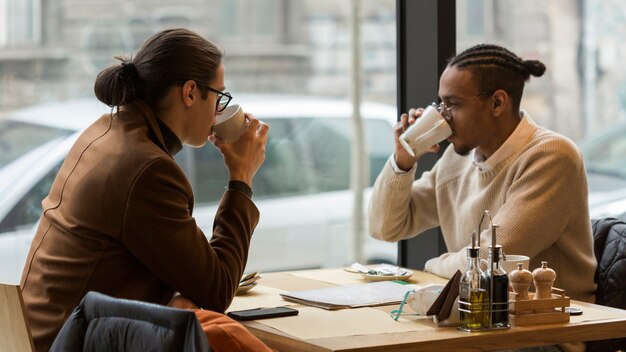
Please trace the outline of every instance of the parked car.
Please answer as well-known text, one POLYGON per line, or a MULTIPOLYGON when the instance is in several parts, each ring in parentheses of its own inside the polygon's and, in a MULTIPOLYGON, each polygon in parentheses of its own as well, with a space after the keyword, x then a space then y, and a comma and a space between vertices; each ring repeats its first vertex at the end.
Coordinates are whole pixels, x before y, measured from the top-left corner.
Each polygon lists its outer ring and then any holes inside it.
MULTIPOLYGON (((254 199, 261 213, 261 219, 253 237, 246 271, 271 271, 348 265, 352 260, 352 215, 353 197, 349 187, 351 128, 351 105, 348 101, 317 98, 269 95, 235 96, 237 103, 271 125, 265 161, 254 180, 254 199)), ((18 282, 41 211, 41 201, 46 195, 61 164, 80 132, 102 114, 112 110, 94 98, 47 104, 16 111, 0 121, 0 240, 0 282, 18 282)), ((218 150, 209 143, 201 149, 185 147, 175 157, 185 171, 194 188, 195 199, 194 218, 209 237, 217 205, 227 182, 227 172, 218 150)), ((361 108, 364 119, 369 166, 370 186, 393 149, 392 127, 396 120, 396 107, 366 103, 361 108)), ((364 233, 364 258, 370 262, 396 262, 397 245, 374 240, 364 233)), ((365 191, 365 206, 371 192, 365 191)))
POLYGON ((613 217, 626 220, 626 123, 622 123, 589 139, 581 144, 581 149, 584 159, 587 172, 589 187, 589 205, 591 219, 597 219, 607 217, 613 217))

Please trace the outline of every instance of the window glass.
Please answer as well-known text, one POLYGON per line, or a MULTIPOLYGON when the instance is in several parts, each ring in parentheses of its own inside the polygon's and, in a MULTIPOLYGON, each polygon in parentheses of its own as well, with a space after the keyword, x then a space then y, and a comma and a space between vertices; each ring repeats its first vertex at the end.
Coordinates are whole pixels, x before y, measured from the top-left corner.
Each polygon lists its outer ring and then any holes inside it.
MULTIPOLYGON (((0 125, 0 175, 8 162, 19 160, 30 150, 54 138, 70 138, 66 133, 55 130, 54 126, 73 125, 66 115, 49 113, 46 125, 30 130, 16 128, 13 113, 25 107, 71 101, 83 98, 93 99, 93 85, 98 73, 110 64, 120 64, 113 56, 132 57, 144 40, 159 30, 180 26, 193 30, 217 44, 224 53, 226 90, 249 112, 271 124, 264 163, 253 182, 254 200, 261 214, 251 248, 250 270, 270 271, 297 268, 348 265, 355 261, 351 244, 354 200, 350 185, 352 142, 351 102, 351 23, 348 3, 334 0, 156 0, 129 0, 114 2, 103 0, 0 0, 0 125), (282 102, 307 100, 319 101, 333 100, 342 102, 342 112, 321 104, 305 110, 282 102), (319 248, 315 256, 298 255, 288 261, 270 261, 278 247, 284 253, 298 253, 303 242, 310 248, 319 248), (266 110, 244 102, 243 96, 274 103, 266 110)), ((393 149, 392 123, 396 117, 396 57, 395 0, 360 1, 359 25, 361 30, 361 101, 385 106, 386 117, 362 109, 366 122, 364 129, 369 165, 363 172, 368 174, 370 187, 393 149)), ((193 215, 205 234, 210 238, 215 212, 229 179, 221 154, 209 143, 201 149, 185 147, 175 158, 187 175, 195 196, 193 215)), ((50 184, 42 183, 14 198, 22 200, 16 208, 0 212, 15 217, 13 227, 32 222, 37 211, 31 204, 40 204, 50 184)), ((357 234, 363 237, 363 261, 374 259, 396 262, 396 245, 374 240, 365 232, 357 234)), ((3 268, 3 250, 9 250, 0 240, 0 272, 3 268)), ((94 120, 100 115, 84 111, 73 111, 94 120)), ((29 167, 43 167, 38 163, 30 161, 29 167)))
POLYGON ((276 18, 277 19, 276 13, 277 9, 277 0, 256 0, 255 4, 256 14, 255 18, 256 20, 255 27, 255 31, 260 35, 272 35, 277 32, 278 28, 276 28, 277 24, 276 18))
MULTIPOLYGON (((266 148, 266 160, 254 179, 254 199, 276 198, 345 190, 350 189, 350 142, 352 135, 349 118, 302 118, 291 119, 277 118, 265 119, 271 126, 271 131, 266 148)), ((214 203, 219 201, 223 193, 228 174, 224 168, 215 166, 223 162, 221 154, 211 144, 202 148, 192 151, 195 165, 191 165, 186 161, 185 152, 180 153, 175 157, 181 165, 186 165, 187 174, 194 173, 189 178, 195 180, 196 203, 214 203)), ((369 178, 371 186, 393 149, 392 127, 388 122, 381 120, 367 120, 365 126, 367 138, 374 142, 368 144, 369 178)))
POLYGON ((70 135, 70 131, 56 128, 13 121, 4 121, 0 120, 0 169, 15 160, 42 145, 57 138, 70 135))
POLYGON ((0 236, 3 232, 7 232, 32 228, 41 215, 42 209, 41 202, 48 193, 61 164, 59 164, 54 167, 39 181, 31 188, 28 192, 12 209, 4 218, 0 223, 0 236))
POLYGON ((40 39, 41 13, 40 0, 0 0, 0 47, 5 46, 21 48, 28 47, 32 47, 39 43, 40 39))
POLYGON ((237 37, 240 33, 238 26, 238 18, 237 14, 238 8, 238 1, 234 0, 223 0, 219 1, 219 9, 220 13, 218 19, 219 26, 225 37, 237 37))
POLYGON ((539 0, 516 1, 512 0, 457 0, 457 52, 481 42, 496 43, 511 49, 525 59, 538 59, 548 67, 543 77, 538 78, 532 77, 526 86, 521 105, 537 123, 568 137, 580 146, 585 162, 589 187, 590 217, 626 217, 626 160, 626 142, 624 138, 626 126, 626 67, 623 63, 626 52, 626 25, 626 1, 580 0, 545 1, 539 0), (468 19, 469 12, 475 13, 468 19))
POLYGON ((614 176, 626 179, 626 126, 620 126, 619 128, 613 129, 585 143, 583 151, 585 157, 587 170, 590 172, 614 176))

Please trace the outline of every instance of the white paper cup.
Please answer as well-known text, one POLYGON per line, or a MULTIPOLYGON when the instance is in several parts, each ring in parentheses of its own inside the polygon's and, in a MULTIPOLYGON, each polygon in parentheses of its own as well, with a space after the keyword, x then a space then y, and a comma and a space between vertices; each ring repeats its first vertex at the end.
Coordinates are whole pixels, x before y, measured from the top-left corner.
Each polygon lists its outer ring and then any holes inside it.
POLYGON ((447 122, 434 106, 428 106, 423 112, 421 116, 401 135, 399 139, 400 143, 409 154, 414 157, 418 154, 426 150, 449 137, 453 133, 447 122))
POLYGON ((517 263, 522 263, 524 269, 529 270, 529 258, 528 256, 520 255, 512 255, 506 254, 506 261, 501 260, 500 263, 501 267, 508 273, 509 273, 514 270, 517 269, 517 263))
POLYGON ((234 104, 229 106, 216 117, 216 121, 213 127, 214 134, 225 142, 233 142, 237 140, 245 130, 244 126, 245 120, 245 116, 242 109, 239 104, 234 104))

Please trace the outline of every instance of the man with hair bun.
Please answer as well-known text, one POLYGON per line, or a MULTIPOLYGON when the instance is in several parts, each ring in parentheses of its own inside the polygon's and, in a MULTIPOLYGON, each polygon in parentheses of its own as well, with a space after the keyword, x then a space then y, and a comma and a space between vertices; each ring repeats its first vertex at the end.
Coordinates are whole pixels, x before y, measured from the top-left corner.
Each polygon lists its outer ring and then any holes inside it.
MULTIPOLYGON (((32 244, 21 279, 21 286, 31 331, 37 351, 48 351, 63 323, 88 291, 97 291, 113 297, 137 300, 165 305, 171 302, 223 313, 232 301, 246 264, 251 237, 259 219, 259 212, 252 200, 252 180, 265 158, 265 148, 269 126, 246 112, 247 131, 236 142, 226 143, 211 133, 217 115, 229 104, 232 97, 225 89, 222 53, 213 43, 187 29, 168 29, 157 33, 148 39, 132 58, 117 57, 121 62, 104 69, 96 78, 94 89, 97 98, 112 108, 112 113, 103 115, 83 132, 71 149, 42 204, 43 215, 32 244), (173 157, 185 144, 200 148, 210 140, 222 154, 229 176, 208 240, 193 218, 194 195, 189 181, 173 157)), ((256 339, 256 351, 266 347, 256 339)), ((225 167, 221 164, 208 167, 225 167)))
MULTIPOLYGON (((416 163, 423 154, 412 157, 398 142, 399 136, 421 116, 423 109, 410 109, 408 114, 403 114, 395 129, 395 151, 376 180, 369 210, 370 230, 373 237, 388 241, 397 241, 413 237, 428 229, 440 226, 448 252, 425 262, 425 270, 449 278, 458 270, 465 270, 467 263, 465 248, 470 244, 470 235, 476 231, 483 212, 489 210, 498 229, 497 238, 505 253, 530 256, 530 269, 539 267, 542 260, 558 273, 554 286, 564 289, 567 295, 578 300, 594 302, 595 283, 593 279, 596 266, 588 207, 586 174, 581 155, 574 143, 565 137, 535 124, 527 111, 519 110, 524 84, 532 76, 541 77, 547 68, 537 60, 524 60, 501 46, 484 44, 469 48, 450 60, 440 78, 439 94, 453 134, 448 139, 450 144, 433 168, 415 181, 416 163)), ((481 256, 486 259, 487 245, 491 243, 490 230, 483 228, 481 234, 481 256)), ((426 152, 437 152, 440 146, 434 145, 426 152)))

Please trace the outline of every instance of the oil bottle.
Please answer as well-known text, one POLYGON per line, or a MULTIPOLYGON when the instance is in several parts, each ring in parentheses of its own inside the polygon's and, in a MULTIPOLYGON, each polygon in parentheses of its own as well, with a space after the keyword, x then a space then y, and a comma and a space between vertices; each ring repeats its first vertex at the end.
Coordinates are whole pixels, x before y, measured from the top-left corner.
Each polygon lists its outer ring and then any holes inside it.
POLYGON ((471 246, 467 248, 468 264, 467 269, 460 281, 459 288, 459 298, 460 330, 472 331, 485 329, 490 327, 488 280, 486 273, 482 271, 480 267, 479 252, 480 248, 476 243, 476 233, 472 233, 471 246))
POLYGON ((491 263, 491 267, 487 271, 487 276, 490 281, 491 279, 490 287, 491 293, 491 327, 499 328, 508 327, 508 293, 509 281, 507 273, 500 265, 500 261, 504 256, 501 245, 495 245, 495 247, 489 246, 488 263, 491 263))

